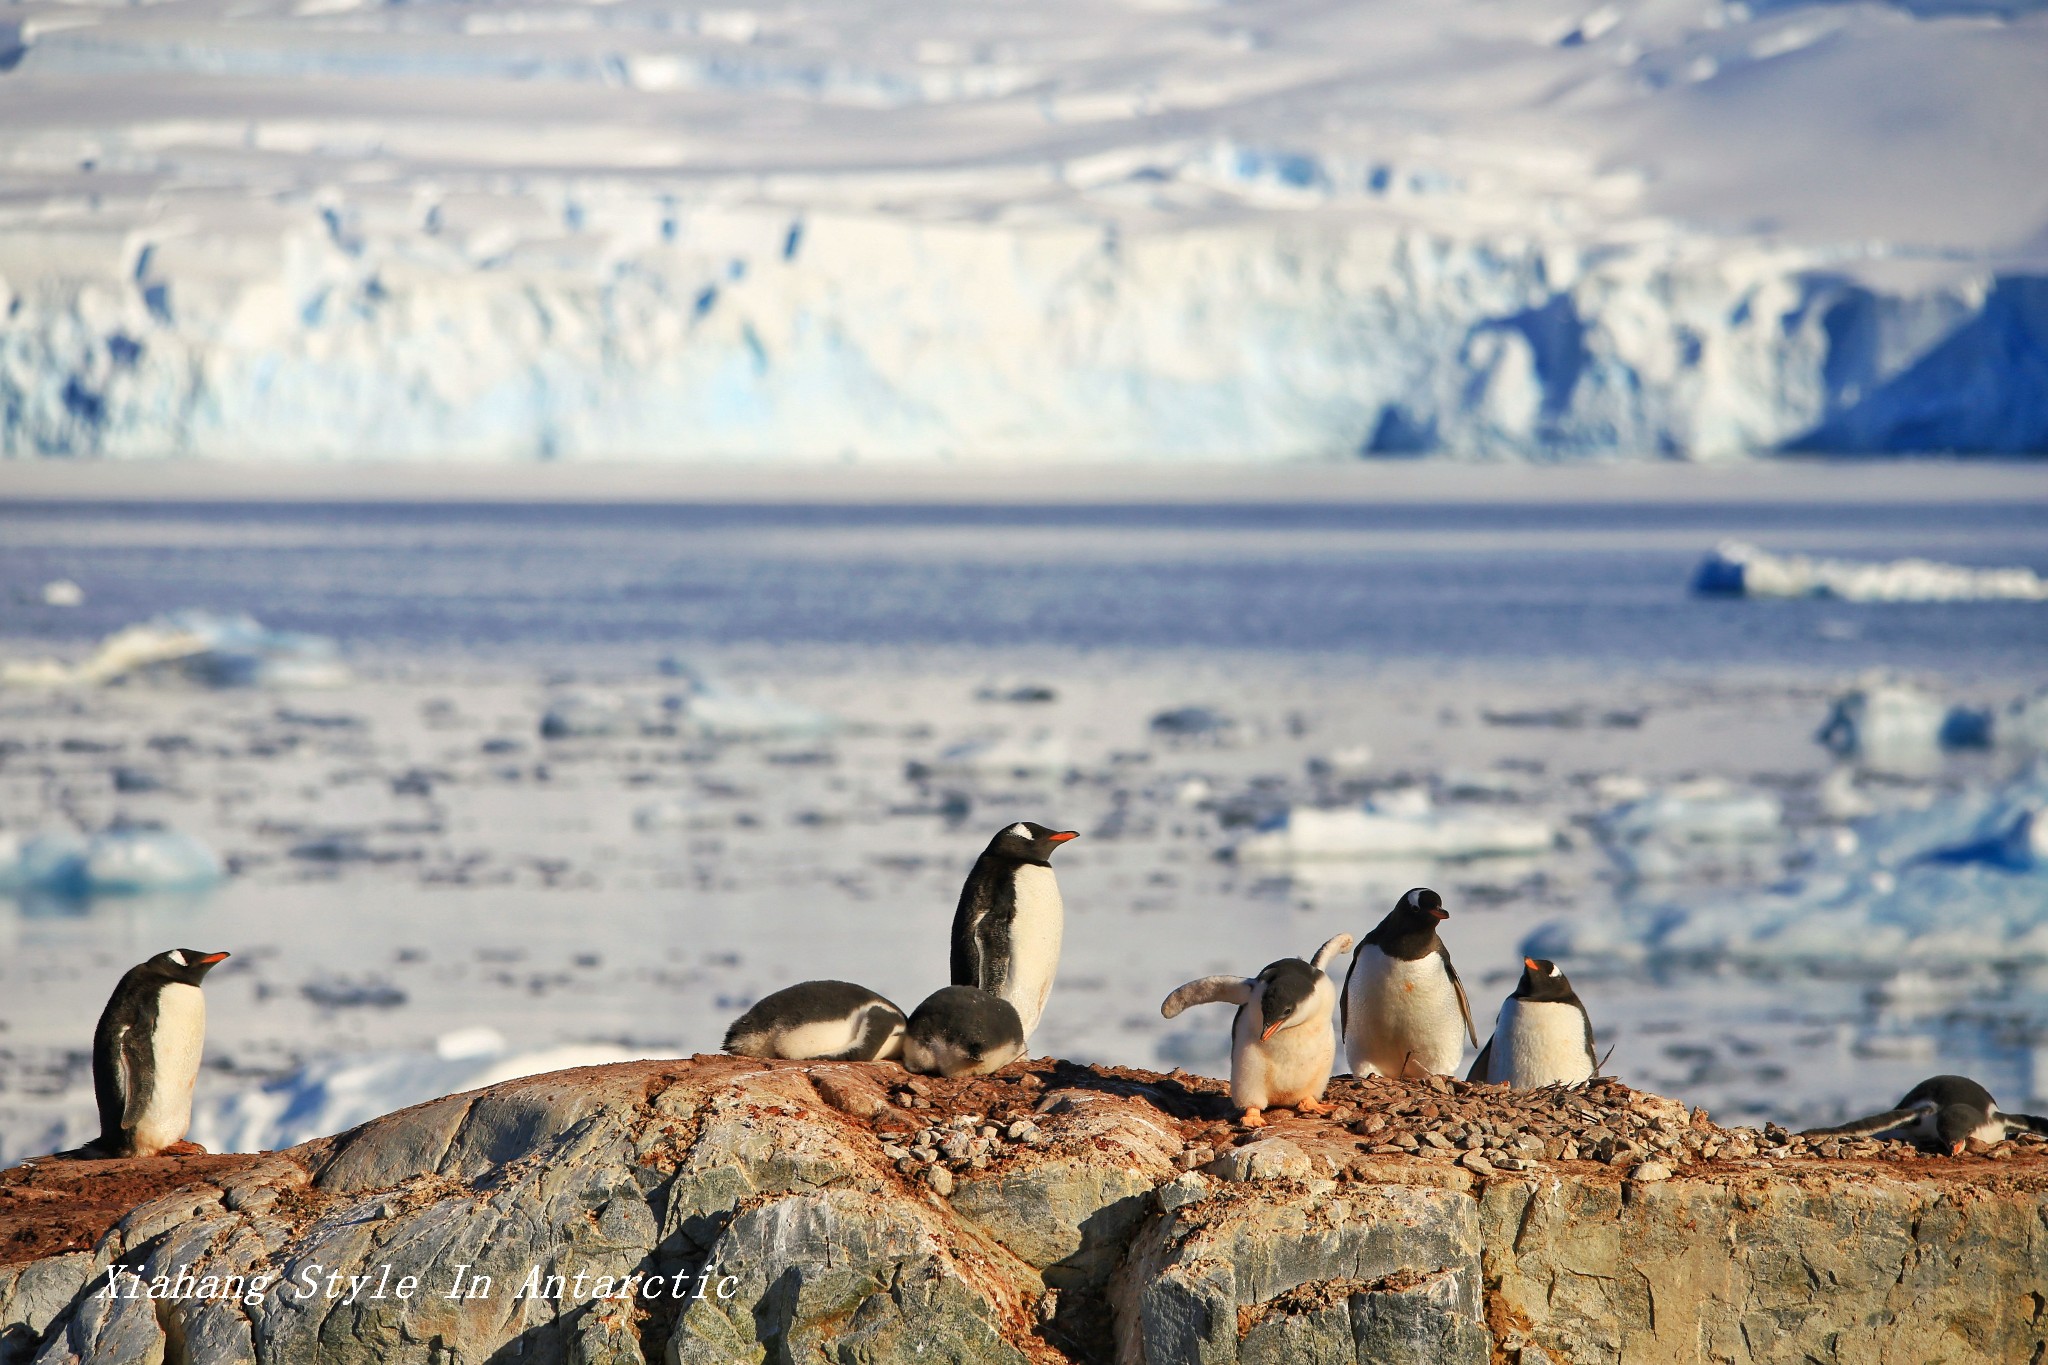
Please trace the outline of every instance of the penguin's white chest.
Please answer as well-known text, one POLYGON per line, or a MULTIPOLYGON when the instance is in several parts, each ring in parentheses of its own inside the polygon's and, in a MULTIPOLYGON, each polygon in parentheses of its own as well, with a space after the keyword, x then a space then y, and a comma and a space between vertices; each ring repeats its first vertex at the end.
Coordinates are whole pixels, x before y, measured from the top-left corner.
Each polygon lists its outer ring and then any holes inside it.
POLYGON ((1388 955, 1370 943, 1360 948, 1348 984, 1346 1049, 1349 1066, 1356 1075, 1382 1074, 1399 1077, 1406 1062, 1409 1076, 1420 1070, 1443 1075, 1454 1072, 1462 1055, 1464 1024, 1456 990, 1440 957, 1432 953, 1412 962, 1388 955))
POLYGON ((1555 1083, 1576 1083, 1590 1078, 1593 1066, 1587 1052, 1584 1017, 1579 1009, 1565 1002, 1509 999, 1504 1003, 1498 1017, 1489 1069, 1491 1081, 1507 1083, 1516 1088, 1532 1088, 1555 1083))
POLYGON ((189 1127, 194 1086, 203 1051, 206 1012, 203 991, 191 985, 171 983, 159 993, 154 1031, 149 1042, 154 1074, 148 1098, 134 1128, 134 1143, 139 1150, 154 1151, 183 1140, 189 1127))
POLYGON ((1262 1040, 1263 1020, 1257 999, 1240 1009, 1233 1029, 1231 1098, 1241 1108, 1285 1107, 1320 1098, 1326 1089, 1336 1048, 1330 1017, 1335 1005, 1336 988, 1326 982, 1318 986, 1314 998, 1300 1009, 1301 1021, 1262 1040))
POLYGON ((1040 1018, 1057 969, 1063 938, 1063 903, 1052 868, 1031 863, 1018 866, 1014 879, 1015 906, 1010 935, 1011 965, 1003 997, 1018 1010, 1028 1039, 1040 1018))

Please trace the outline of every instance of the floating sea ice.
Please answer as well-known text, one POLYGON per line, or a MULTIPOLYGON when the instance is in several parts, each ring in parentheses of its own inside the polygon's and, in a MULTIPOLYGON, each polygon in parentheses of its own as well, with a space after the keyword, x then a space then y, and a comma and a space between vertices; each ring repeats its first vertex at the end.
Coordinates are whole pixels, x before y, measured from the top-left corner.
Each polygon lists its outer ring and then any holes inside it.
POLYGON ((85 593, 79 584, 67 579, 58 579, 44 584, 41 590, 41 599, 45 605, 68 608, 84 605, 85 593))
POLYGON ((636 735, 669 729, 668 722, 652 708, 625 698, 573 693, 559 696, 550 701, 541 718, 539 732, 542 738, 551 740, 636 735))
POLYGON ((1875 563, 1773 555, 1747 543, 1730 541, 1717 546, 1700 565, 1693 582, 1694 593, 1707 596, 1829 598, 1853 601, 1925 602, 1983 600, 2048 600, 2048 581, 2025 567, 1980 569, 1915 559, 1875 563))
POLYGON ((727 740, 817 739, 842 729, 839 719, 821 710, 764 693, 738 691, 703 674, 686 661, 671 657, 661 662, 661 673, 684 680, 685 690, 664 699, 664 705, 677 714, 681 727, 710 739, 727 740))
POLYGON ((92 657, 75 666, 51 659, 0 663, 0 684, 15 686, 105 685, 130 681, 210 687, 327 687, 345 685, 351 676, 332 640, 316 635, 267 629, 248 614, 222 615, 191 609, 168 614, 109 635, 92 657))
POLYGON ((1266 823, 1235 845, 1235 856, 1245 862, 1285 862, 1305 860, 1415 858, 1447 859, 1541 853, 1553 849, 1558 832, 1547 822, 1449 814, 1429 807, 1426 793, 1411 789, 1375 806, 1327 810, 1295 806, 1266 823))
POLYGON ((676 1055, 604 1044, 573 1044, 513 1053, 490 1030, 471 1028, 444 1036, 433 1050, 359 1055, 310 1063, 296 1072, 195 1107, 190 1138, 216 1152, 273 1150, 344 1130, 392 1111, 446 1095, 550 1071, 676 1055))
POLYGON ((1239 727, 1235 718, 1208 706, 1186 706, 1158 713, 1152 717, 1149 728, 1154 735, 1171 740, 1201 740, 1220 743, 1235 735, 1239 727))
POLYGON ((1621 805, 1601 815, 1596 826, 1608 852, 1627 874, 1644 881, 1686 875, 1740 856, 1740 846, 1774 844, 1782 837, 1783 804, 1771 793, 1740 789, 1721 779, 1703 779, 1674 785, 1659 793, 1621 805))
POLYGON ((1950 705, 1909 683, 1877 676, 1867 679, 1835 700, 1816 740, 1836 754, 1858 760, 1868 770, 1908 775, 1925 774, 1937 767, 1942 749, 1986 748, 1992 741, 1992 718, 1988 711, 1950 705))
POLYGON ((189 835, 147 824, 116 825, 85 838, 63 832, 26 838, 0 830, 0 892, 39 891, 68 898, 201 889, 224 876, 223 864, 209 848, 189 835))
POLYGON ((913 780, 940 777, 1018 778, 1051 776, 1064 772, 1069 765, 1069 751, 1064 741, 1049 731, 1040 730, 1027 735, 996 734, 974 737, 949 746, 929 761, 913 761, 906 765, 907 775, 913 780))

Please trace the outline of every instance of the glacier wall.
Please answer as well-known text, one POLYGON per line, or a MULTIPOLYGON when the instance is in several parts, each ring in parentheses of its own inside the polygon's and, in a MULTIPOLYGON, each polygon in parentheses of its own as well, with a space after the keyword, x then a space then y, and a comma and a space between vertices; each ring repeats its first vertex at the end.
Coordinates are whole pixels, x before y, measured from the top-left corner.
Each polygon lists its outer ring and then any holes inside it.
POLYGON ((982 457, 1228 459, 1371 455, 1549 459, 1611 454, 1709 459, 1772 451, 2048 451, 2048 278, 1967 272, 1915 287, 1878 288, 1806 251, 1671 235, 1643 245, 1593 246, 1497 236, 1476 240, 1385 224, 1261 221, 1161 230, 920 222, 904 216, 678 205, 673 196, 567 192, 533 197, 514 232, 500 203, 466 224, 460 196, 312 200, 253 208, 249 223, 193 226, 167 214, 118 234, 0 234, 0 451, 8 455, 439 459, 982 457))

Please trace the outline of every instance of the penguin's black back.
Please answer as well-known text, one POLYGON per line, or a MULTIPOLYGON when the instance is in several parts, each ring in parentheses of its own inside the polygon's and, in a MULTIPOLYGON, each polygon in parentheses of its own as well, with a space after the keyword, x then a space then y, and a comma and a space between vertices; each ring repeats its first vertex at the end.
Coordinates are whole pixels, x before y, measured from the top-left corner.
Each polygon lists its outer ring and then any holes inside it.
POLYGON ((1982 1085, 1969 1078, 1955 1075, 1941 1075, 1922 1081, 1904 1096, 1897 1107, 1903 1109, 1927 1106, 1939 1109, 1952 1105, 1965 1105, 1988 1116, 1996 1111, 1994 1099, 1982 1085))
POLYGON ((981 854, 964 883, 952 928, 950 960, 951 984, 999 994, 1008 986, 1008 969, 1014 960, 1011 941, 1016 915, 1016 874, 1022 863, 991 850, 981 854))
POLYGON ((920 1004, 910 1017, 907 1029, 911 1037, 948 1043, 973 1056, 980 1057, 1002 1045, 1024 1046, 1025 1038, 1021 1017, 1011 1003, 983 990, 955 985, 941 988, 920 1004))
POLYGON ((94 1091, 102 1131, 96 1145, 114 1155, 126 1154, 129 1140, 124 1121, 131 1110, 138 1112, 147 1102, 154 1080, 154 1067, 149 1063, 151 1042, 156 1030, 159 997, 166 981, 146 963, 130 969, 117 984, 95 1027, 93 1056, 94 1091), (136 1093, 132 1097, 122 1089, 125 1070, 127 1083, 136 1093))
POLYGON ((903 1014, 897 1006, 869 988, 841 980, 824 979, 804 982, 773 992, 758 1001, 729 1026, 723 1046, 732 1052, 736 1041, 751 1034, 772 1034, 820 1022, 851 1018, 856 1012, 867 1010, 857 1049, 864 1058, 878 1050, 903 1014))

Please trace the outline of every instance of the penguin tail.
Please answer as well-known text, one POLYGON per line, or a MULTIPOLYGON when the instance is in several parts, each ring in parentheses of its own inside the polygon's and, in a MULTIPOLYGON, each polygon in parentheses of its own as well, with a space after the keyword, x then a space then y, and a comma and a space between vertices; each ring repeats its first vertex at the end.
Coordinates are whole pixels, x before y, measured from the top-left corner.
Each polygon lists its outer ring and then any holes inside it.
POLYGON ((2008 1127, 2009 1132, 2030 1132, 2048 1137, 2048 1117, 2027 1114, 2001 1113, 2000 1117, 2004 1120, 2008 1127))

